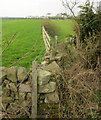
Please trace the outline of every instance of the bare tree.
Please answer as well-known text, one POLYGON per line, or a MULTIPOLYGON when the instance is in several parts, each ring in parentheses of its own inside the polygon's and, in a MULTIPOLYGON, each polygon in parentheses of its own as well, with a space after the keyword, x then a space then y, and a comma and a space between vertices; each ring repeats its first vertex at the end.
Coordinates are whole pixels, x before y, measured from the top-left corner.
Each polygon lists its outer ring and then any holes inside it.
POLYGON ((69 9, 75 19, 75 17, 74 8, 77 7, 77 6, 79 2, 76 0, 74 2, 70 2, 67 0, 62 0, 62 2, 63 6, 67 9, 69 9))
MULTIPOLYGON (((67 9, 69 9, 69 10, 72 15, 74 19, 75 20, 76 20, 76 16, 74 10, 74 8, 76 8, 79 2, 78 1, 78 0, 73 1, 75 2, 71 2, 67 0, 62 0, 62 1, 63 6, 67 9)), ((79 25, 77 24, 74 25, 74 30, 76 34, 76 46, 78 50, 80 47, 80 32, 79 25)))

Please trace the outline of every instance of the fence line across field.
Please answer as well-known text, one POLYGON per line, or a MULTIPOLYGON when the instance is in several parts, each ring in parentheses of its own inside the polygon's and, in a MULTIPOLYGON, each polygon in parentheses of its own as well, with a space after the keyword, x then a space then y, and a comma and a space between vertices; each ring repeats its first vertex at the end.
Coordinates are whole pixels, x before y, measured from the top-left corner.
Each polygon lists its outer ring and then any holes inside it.
POLYGON ((43 25, 42 27, 42 31, 44 43, 45 43, 46 51, 47 52, 50 50, 51 46, 50 41, 51 41, 50 37, 46 31, 43 25))
MULTIPOLYGON (((50 36, 49 35, 45 29, 44 25, 43 27, 42 25, 42 32, 44 44, 45 44, 46 52, 48 52, 52 49, 51 40, 50 36)), ((56 48, 58 45, 58 36, 56 35, 54 39, 54 46, 52 47, 56 48)))

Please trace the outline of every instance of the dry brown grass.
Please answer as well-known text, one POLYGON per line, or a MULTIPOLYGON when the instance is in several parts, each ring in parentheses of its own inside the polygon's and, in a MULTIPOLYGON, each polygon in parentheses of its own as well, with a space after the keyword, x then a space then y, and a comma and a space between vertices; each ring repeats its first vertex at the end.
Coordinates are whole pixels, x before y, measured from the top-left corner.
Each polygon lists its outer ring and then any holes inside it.
POLYGON ((98 42, 97 37, 91 36, 87 42, 87 46, 85 47, 81 47, 81 49, 80 50, 76 49, 75 50, 78 55, 78 57, 76 61, 73 61, 74 58, 73 57, 72 58, 73 54, 68 54, 68 59, 67 57, 64 61, 70 64, 69 69, 68 67, 64 67, 61 72, 59 76, 58 74, 57 81, 58 79, 58 84, 60 100, 60 117, 63 118, 100 118, 100 113, 99 115, 100 109, 99 105, 100 103, 100 70, 99 65, 100 67, 99 57, 100 59, 99 52, 99 46, 98 42), (70 59, 71 57, 72 59, 70 59))
POLYGON ((79 65, 78 70, 79 68, 78 72, 76 69, 75 71, 75 67, 70 70, 66 70, 61 73, 59 77, 60 81, 58 81, 59 90, 60 96, 61 113, 61 117, 78 118, 84 118, 89 117, 94 118, 98 117, 98 113, 97 113, 99 110, 98 103, 99 105, 99 100, 98 93, 97 93, 99 90, 99 78, 96 72, 97 71, 90 70, 92 69, 87 70, 83 69, 82 66, 79 65))

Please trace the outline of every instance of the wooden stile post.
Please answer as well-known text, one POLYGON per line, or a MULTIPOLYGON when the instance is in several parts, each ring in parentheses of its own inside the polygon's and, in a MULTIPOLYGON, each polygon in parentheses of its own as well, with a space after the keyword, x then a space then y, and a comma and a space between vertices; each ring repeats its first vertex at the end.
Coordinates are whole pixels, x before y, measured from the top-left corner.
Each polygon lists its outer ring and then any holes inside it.
POLYGON ((32 66, 32 118, 35 118, 33 119, 37 118, 37 69, 38 65, 36 61, 33 61, 32 66))
POLYGON ((55 36, 54 47, 57 48, 58 42, 58 36, 55 36))

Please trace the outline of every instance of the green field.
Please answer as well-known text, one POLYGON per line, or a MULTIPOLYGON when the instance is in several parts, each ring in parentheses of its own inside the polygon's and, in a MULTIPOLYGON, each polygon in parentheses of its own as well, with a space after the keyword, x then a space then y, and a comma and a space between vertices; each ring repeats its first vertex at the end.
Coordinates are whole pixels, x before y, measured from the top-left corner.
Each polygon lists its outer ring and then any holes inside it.
MULTIPOLYGON (((28 19, 18 19, 10 20, 5 19, 2 23, 2 29, 3 33, 2 38, 2 49, 4 49, 7 45, 8 41, 13 40, 15 41, 5 50, 2 56, 2 66, 6 66, 6 67, 11 65, 16 66, 23 66, 27 68, 29 68, 31 66, 32 62, 36 57, 36 56, 40 55, 44 55, 45 51, 44 42, 43 44, 42 34, 41 30, 42 20, 28 19), (16 62, 20 59, 21 59, 17 64, 16 62), (24 56, 24 59, 22 59, 20 58, 24 56), (33 45, 34 45, 33 49, 31 49, 33 45), (15 32, 17 34, 14 36, 15 32), (28 53, 27 54, 27 55, 24 54, 28 53)), ((74 35, 73 28, 73 21, 69 20, 52 20, 52 22, 58 26, 59 30, 59 35, 58 37, 59 41, 63 41, 66 37, 70 35, 74 35)), ((42 57, 43 56, 38 56, 40 57, 36 59, 40 62, 42 57)))

